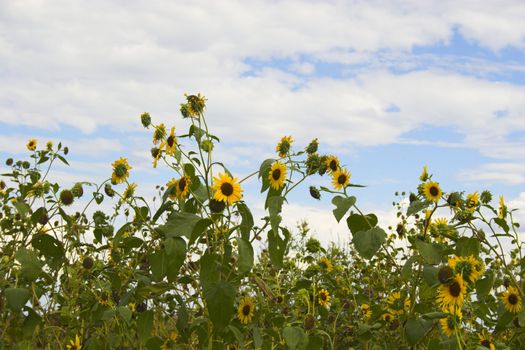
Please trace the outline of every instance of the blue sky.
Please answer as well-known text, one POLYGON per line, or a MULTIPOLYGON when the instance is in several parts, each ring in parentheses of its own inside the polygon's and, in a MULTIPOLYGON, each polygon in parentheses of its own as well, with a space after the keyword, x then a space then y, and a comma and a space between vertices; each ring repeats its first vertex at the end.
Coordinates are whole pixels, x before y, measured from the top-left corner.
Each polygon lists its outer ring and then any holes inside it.
MULTIPOLYGON (((24 156, 24 145, 28 138, 63 140, 71 149, 72 168, 58 168, 57 179, 69 182, 92 179, 103 180, 110 172, 111 161, 126 155, 134 168, 132 180, 138 183, 140 193, 151 197, 155 183, 164 183, 172 176, 165 170, 152 171, 149 157, 150 135, 141 128, 138 117, 144 110, 151 113, 155 121, 177 126, 177 132, 184 132, 184 123, 177 112, 185 92, 201 92, 209 98, 207 116, 212 129, 223 141, 216 154, 240 177, 258 167, 259 162, 273 154, 276 143, 282 135, 292 135, 301 148, 317 136, 324 152, 338 154, 352 173, 352 181, 369 186, 355 191, 364 208, 380 212, 386 226, 394 221, 391 206, 395 191, 414 191, 422 166, 426 164, 445 190, 488 190, 505 195, 511 206, 525 210, 525 7, 523 1, 488 1, 475 5, 467 1, 418 2, 302 1, 199 2, 127 1, 86 2, 82 1, 19 1, 0 3, 0 157, 24 156)), ((304 186, 289 199, 287 223, 307 218, 318 235, 331 240, 345 228, 332 223, 329 199, 313 203, 304 186)), ((257 196, 256 183, 246 184, 246 199, 257 208, 262 199, 257 196)), ((316 178, 311 183, 326 184, 329 180, 316 178)))

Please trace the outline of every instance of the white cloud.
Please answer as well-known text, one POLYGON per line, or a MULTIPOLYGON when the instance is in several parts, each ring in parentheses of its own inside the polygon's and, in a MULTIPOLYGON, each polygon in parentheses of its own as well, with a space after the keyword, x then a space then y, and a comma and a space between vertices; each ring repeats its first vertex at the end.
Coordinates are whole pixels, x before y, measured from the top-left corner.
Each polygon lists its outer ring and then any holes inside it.
POLYGON ((458 176, 461 181, 491 183, 503 183, 513 185, 517 185, 525 183, 525 163, 514 163, 492 163, 484 164, 477 168, 465 170, 459 173, 458 176))

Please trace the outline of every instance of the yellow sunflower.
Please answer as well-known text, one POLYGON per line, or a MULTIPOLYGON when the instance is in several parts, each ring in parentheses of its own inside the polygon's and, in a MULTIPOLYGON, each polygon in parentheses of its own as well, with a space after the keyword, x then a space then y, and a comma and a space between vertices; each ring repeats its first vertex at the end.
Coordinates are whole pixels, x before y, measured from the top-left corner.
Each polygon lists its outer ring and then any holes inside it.
POLYGON ((362 304, 360 310, 363 317, 366 320, 370 319, 372 315, 372 311, 369 305, 365 303, 366 304, 362 304))
POLYGON ((177 143, 177 139, 174 132, 176 127, 172 127, 170 133, 170 134, 159 146, 159 153, 164 149, 166 154, 170 155, 174 155, 176 150, 177 143))
POLYGON ((442 309, 446 311, 461 309, 465 297, 466 291, 466 285, 463 279, 459 273, 447 284, 441 284, 438 289, 438 295, 436 299, 436 302, 441 305, 442 309))
POLYGON ((480 334, 479 332, 478 337, 480 341, 480 345, 491 350, 495 350, 496 348, 493 342, 492 343, 492 338, 491 336, 487 334, 486 330, 484 329, 480 334))
POLYGON ((99 299, 99 303, 106 306, 109 305, 110 302, 108 293, 106 292, 102 292, 100 295, 99 299))
POLYGON ((318 301, 321 306, 325 307, 329 307, 330 305, 331 296, 330 296, 329 292, 325 289, 321 289, 318 293, 318 301))
POLYGON ((456 274, 460 274, 464 280, 470 283, 475 283, 482 273, 483 273, 484 269, 483 263, 473 256, 454 256, 448 259, 448 265, 453 269, 456 274))
POLYGON ((328 174, 334 172, 339 169, 340 163, 339 158, 333 155, 331 155, 327 157, 325 163, 328 174))
POLYGON ((219 177, 214 177, 214 181, 212 187, 215 192, 214 197, 216 200, 226 202, 231 205, 235 202, 240 200, 242 196, 242 190, 236 178, 231 178, 227 173, 219 174, 219 177))
POLYGON ((123 183, 129 175, 129 171, 131 168, 128 163, 126 158, 121 158, 117 160, 111 165, 113 166, 112 181, 115 184, 123 183))
POLYGON ((81 343, 81 341, 78 335, 79 334, 75 335, 75 339, 73 340, 72 338, 69 343, 70 344, 67 344, 66 348, 70 350, 80 350, 82 346, 81 343))
POLYGON ((513 313, 517 313, 520 312, 522 305, 522 300, 517 288, 513 287, 514 286, 509 286, 506 291, 502 293, 501 298, 504 304, 506 310, 513 313))
POLYGON ((423 193, 425 197, 428 201, 436 202, 440 199, 442 195, 442 191, 438 183, 433 181, 428 181, 430 182, 426 182, 423 186, 423 193))
POLYGON ((46 144, 46 148, 48 151, 52 151, 53 149, 53 142, 51 141, 47 141, 46 144))
POLYGON ((238 318, 242 324, 248 324, 252 320, 254 313, 255 306, 254 305, 253 299, 250 297, 243 297, 240 302, 238 308, 238 318))
POLYGON ((338 169, 332 173, 332 183, 333 187, 337 190, 340 190, 348 186, 350 179, 351 175, 346 168, 340 168, 338 169))
POLYGON ((429 177, 428 172, 426 164, 423 168, 423 170, 420 176, 420 181, 424 181, 428 180, 428 175, 429 177))
POLYGON ((291 136, 283 136, 279 142, 276 147, 276 150, 281 158, 287 156, 290 150, 293 140, 291 136))
POLYGON ((179 198, 183 199, 187 197, 189 193, 189 187, 191 184, 191 178, 187 176, 182 176, 178 181, 177 179, 176 194, 177 198, 179 198))
POLYGON ((287 173, 287 169, 285 164, 279 161, 275 161, 272 165, 268 175, 268 180, 270 181, 270 185, 276 190, 278 190, 283 187, 286 180, 287 173))
POLYGON ((381 317, 381 319, 387 322, 391 322, 395 317, 396 316, 388 312, 384 313, 381 317))
POLYGON ((162 122, 160 125, 156 126, 154 131, 153 134, 153 144, 159 144, 166 136, 166 129, 164 124, 162 122))
POLYGON ((466 205, 467 209, 471 212, 474 212, 479 204, 480 197, 478 193, 476 192, 469 194, 466 197, 466 205))
POLYGON ((325 258, 324 256, 319 259, 319 265, 320 265, 322 269, 326 270, 327 272, 331 272, 333 269, 333 265, 331 261, 326 257, 325 258))
POLYGON ((136 187, 137 189, 137 184, 135 183, 133 183, 128 185, 123 194, 123 199, 125 200, 130 198, 134 195, 135 191, 136 187))
POLYGON ((442 332, 448 337, 452 336, 454 334, 455 330, 456 320, 453 315, 449 315, 448 317, 440 319, 439 321, 441 328, 442 332))
POLYGON ((401 293, 399 292, 392 292, 387 298, 388 312, 394 315, 400 315, 409 310, 410 306, 410 299, 408 298, 402 299, 401 297, 401 293))
POLYGON ((166 183, 166 185, 168 192, 168 197, 173 200, 176 200, 177 198, 178 180, 174 178, 171 179, 171 180, 166 183))
POLYGON ((507 210, 507 208, 505 204, 504 196, 502 195, 500 195, 499 206, 498 212, 498 216, 501 220, 502 219, 506 216, 507 210))
POLYGON ((30 139, 26 145, 27 149, 31 151, 34 151, 36 148, 37 144, 37 140, 35 139, 30 139))

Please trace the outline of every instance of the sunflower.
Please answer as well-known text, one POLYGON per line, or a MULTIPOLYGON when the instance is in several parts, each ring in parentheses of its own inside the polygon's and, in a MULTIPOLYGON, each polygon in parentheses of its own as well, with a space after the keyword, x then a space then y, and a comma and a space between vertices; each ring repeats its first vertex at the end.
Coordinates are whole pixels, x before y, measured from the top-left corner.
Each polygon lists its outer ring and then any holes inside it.
POLYGON ((522 300, 517 288, 513 287, 514 286, 509 286, 506 291, 502 293, 501 298, 504 304, 506 310, 513 313, 517 313, 520 312, 522 305, 522 300))
POLYGON ((81 343, 78 333, 76 336, 75 334, 75 339, 73 340, 72 338, 69 343, 70 344, 67 344, 66 348, 70 350, 80 350, 82 346, 81 343))
POLYGON ((102 292, 100 295, 99 299, 99 303, 106 306, 109 305, 110 300, 109 299, 109 294, 108 296, 107 292, 102 292))
POLYGON ((135 183, 131 183, 133 184, 129 184, 125 190, 122 197, 123 197, 124 200, 126 200, 130 198, 134 195, 135 191, 136 187, 137 189, 137 184, 135 183))
POLYGON ((469 194, 466 197, 466 206, 469 212, 474 212, 477 207, 479 204, 480 197, 478 193, 476 192, 469 194))
POLYGON ((346 168, 340 168, 338 169, 332 173, 332 183, 333 187, 337 190, 340 190, 348 186, 350 179, 351 175, 346 168))
POLYGON ((270 184, 275 190, 279 190, 283 187, 286 180, 287 173, 287 169, 285 164, 279 161, 275 161, 272 165, 269 171, 268 178, 270 182, 270 184))
POLYGON ((333 155, 331 155, 327 157, 325 161, 326 168, 328 173, 330 173, 334 172, 339 169, 340 163, 339 158, 333 155))
POLYGON ((479 277, 483 272, 484 268, 483 264, 478 259, 473 256, 454 256, 448 259, 448 265, 453 269, 456 274, 460 274, 464 280, 470 283, 475 283, 479 277))
POLYGON ((370 319, 372 315, 372 311, 369 305, 365 303, 366 304, 362 304, 360 310, 363 317, 366 320, 370 319))
POLYGON ((170 134, 159 146, 159 151, 165 149, 166 154, 170 155, 174 155, 176 150, 177 143, 177 139, 174 132, 176 127, 172 127, 170 133, 170 134))
POLYGON ((291 136, 283 136, 279 142, 276 147, 276 150, 281 158, 287 156, 290 150, 293 140, 291 136))
POLYGON ((171 179, 171 180, 166 183, 166 185, 168 193, 168 197, 173 200, 177 199, 178 180, 174 178, 171 179))
POLYGON ((187 176, 182 176, 178 181, 177 183, 176 192, 177 197, 183 199, 187 197, 189 193, 189 187, 191 184, 191 178, 187 176))
POLYGON ((505 204, 504 196, 502 195, 500 195, 499 206, 498 212, 498 216, 501 220, 502 219, 506 216, 507 210, 507 208, 505 204))
POLYGON ((428 180, 429 176, 428 178, 428 172, 426 164, 423 168, 423 170, 420 176, 420 181, 424 181, 428 180))
POLYGON ((448 224, 448 220, 445 218, 438 218, 433 220, 430 226, 430 229, 431 233, 435 238, 438 242, 443 243, 447 240, 448 236, 453 235, 453 231, 454 231, 448 224))
POLYGON ((36 148, 37 144, 37 140, 35 139, 30 139, 26 145, 27 149, 31 151, 34 151, 36 148))
POLYGON ((390 313, 394 315, 400 315, 402 314, 410 308, 410 299, 406 298, 402 300, 400 292, 393 292, 387 297, 388 311, 390 313))
POLYGON ((112 181, 114 184, 118 184, 124 182, 129 175, 129 171, 131 168, 128 163, 126 158, 121 158, 117 160, 111 165, 113 166, 112 181))
POLYGON ((153 134, 153 144, 159 144, 166 136, 166 129, 164 124, 162 122, 160 125, 156 126, 154 131, 153 134))
POLYGON ((492 341, 492 337, 488 335, 485 329, 480 333, 479 332, 478 337, 480 341, 480 345, 491 350, 495 350, 496 348, 493 342, 492 341))
POLYGON ((446 311, 460 309, 463 303, 466 292, 466 285, 463 279, 460 274, 457 274, 450 283, 446 284, 441 284, 438 289, 438 295, 436 299, 437 303, 441 305, 442 309, 446 311))
POLYGON ((254 303, 252 298, 250 297, 245 297, 241 299, 241 300, 238 307, 238 318, 242 324, 248 324, 252 320, 254 313, 254 303))
POLYGON ((428 201, 436 202, 440 199, 442 195, 442 191, 438 183, 433 181, 429 181, 423 185, 423 193, 425 197, 428 201))
POLYGON ((452 336, 455 332, 456 320, 458 319, 451 314, 445 318, 440 319, 439 322, 440 323, 442 332, 448 337, 452 336))
POLYGON ((53 149, 53 142, 51 141, 47 141, 46 144, 46 148, 48 151, 52 151, 53 149))
POLYGON ((391 322, 395 317, 396 316, 388 312, 384 313, 381 317, 381 319, 387 322, 391 322))
POLYGON ((219 201, 224 201, 231 205, 235 202, 240 200, 242 196, 242 190, 236 178, 231 178, 227 173, 219 174, 219 177, 214 177, 214 181, 212 187, 215 192, 214 194, 214 198, 219 201))
POLYGON ((331 296, 330 296, 329 292, 325 289, 321 289, 318 293, 318 301, 321 306, 325 307, 329 307, 330 305, 331 296))
POLYGON ((333 265, 330 260, 326 257, 325 258, 324 256, 319 259, 319 265, 320 265, 322 269, 326 270, 327 272, 331 272, 333 269, 333 265))

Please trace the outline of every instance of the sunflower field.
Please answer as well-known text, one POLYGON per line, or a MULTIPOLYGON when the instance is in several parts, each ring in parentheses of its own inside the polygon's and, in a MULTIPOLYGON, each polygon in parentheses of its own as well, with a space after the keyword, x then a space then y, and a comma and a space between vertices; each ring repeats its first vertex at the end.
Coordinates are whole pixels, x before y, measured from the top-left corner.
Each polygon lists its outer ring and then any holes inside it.
POLYGON ((351 174, 336 155, 320 154, 317 138, 307 145, 297 146, 291 136, 284 136, 277 144, 274 158, 263 160, 258 170, 240 179, 212 155, 219 138, 210 133, 204 114, 207 100, 200 95, 188 95, 179 112, 191 125, 185 133, 175 133, 175 127, 155 123, 147 112, 139 116, 143 127, 152 135, 151 166, 168 168, 172 178, 159 185, 156 200, 136 195, 137 184, 131 182, 134 167, 123 157, 115 160, 108 172, 107 180, 99 184, 85 182, 66 188, 48 179, 54 163, 67 163, 68 147, 49 142, 42 147, 35 138, 27 143, 28 160, 6 159, 9 171, 0 176, 0 349, 331 349, 525 349, 525 310, 523 306, 525 263, 519 225, 502 197, 496 198, 488 191, 470 192, 441 188, 437 178, 424 167, 417 189, 400 193, 394 203, 398 224, 388 228, 380 223, 376 214, 362 211, 354 194, 351 174), (333 205, 333 220, 347 223, 349 244, 324 246, 310 232, 307 221, 290 228, 282 223, 282 211, 292 191, 303 188, 305 179, 315 179, 317 185, 306 187, 314 201, 326 195, 333 205), (247 180, 259 181, 265 216, 257 219, 243 199, 243 186, 247 180), (72 205, 81 203, 82 210, 72 210, 72 205))

